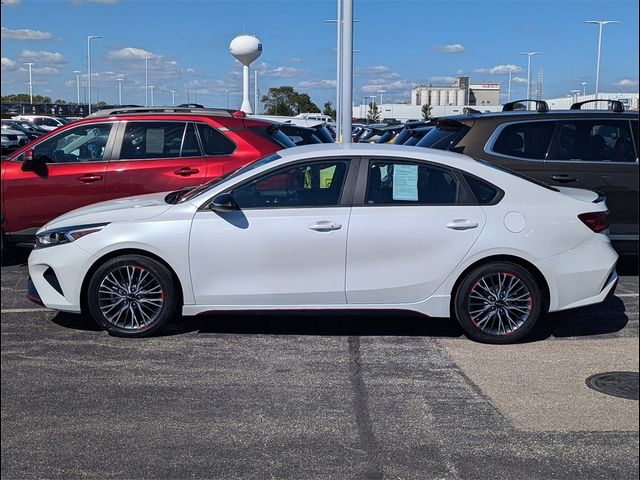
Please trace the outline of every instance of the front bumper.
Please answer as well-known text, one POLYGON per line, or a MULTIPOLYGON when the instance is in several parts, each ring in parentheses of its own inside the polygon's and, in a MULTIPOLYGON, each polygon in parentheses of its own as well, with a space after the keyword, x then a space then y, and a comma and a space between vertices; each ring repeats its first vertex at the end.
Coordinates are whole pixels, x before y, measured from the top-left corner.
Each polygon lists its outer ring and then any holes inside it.
POLYGON ((44 306, 44 304, 33 282, 29 276, 27 283, 27 298, 33 302, 39 305, 44 306))

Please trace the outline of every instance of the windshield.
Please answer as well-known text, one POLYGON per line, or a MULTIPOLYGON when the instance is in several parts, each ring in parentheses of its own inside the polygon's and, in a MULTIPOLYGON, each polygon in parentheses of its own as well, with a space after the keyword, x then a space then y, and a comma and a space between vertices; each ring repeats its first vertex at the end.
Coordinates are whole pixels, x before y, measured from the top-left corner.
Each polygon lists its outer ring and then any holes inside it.
POLYGON ((193 189, 187 190, 182 190, 177 192, 173 192, 165 197, 165 201, 168 203, 182 203, 191 199, 211 189, 225 181, 237 176, 241 175, 254 169, 262 166, 281 158, 277 153, 273 153, 262 158, 254 162, 244 166, 234 171, 231 171, 213 180, 193 189))

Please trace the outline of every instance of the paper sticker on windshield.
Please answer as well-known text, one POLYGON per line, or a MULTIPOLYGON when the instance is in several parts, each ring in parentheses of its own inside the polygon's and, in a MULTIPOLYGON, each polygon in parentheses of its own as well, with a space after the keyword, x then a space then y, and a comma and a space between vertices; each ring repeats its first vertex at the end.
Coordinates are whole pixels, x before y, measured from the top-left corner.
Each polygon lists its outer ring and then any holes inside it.
POLYGON ((162 154, 164 151, 164 128, 150 128, 146 130, 146 154, 162 154))
POLYGON ((394 164, 393 171, 393 190, 392 194, 393 200, 408 201, 418 201, 418 165, 410 165, 394 164))

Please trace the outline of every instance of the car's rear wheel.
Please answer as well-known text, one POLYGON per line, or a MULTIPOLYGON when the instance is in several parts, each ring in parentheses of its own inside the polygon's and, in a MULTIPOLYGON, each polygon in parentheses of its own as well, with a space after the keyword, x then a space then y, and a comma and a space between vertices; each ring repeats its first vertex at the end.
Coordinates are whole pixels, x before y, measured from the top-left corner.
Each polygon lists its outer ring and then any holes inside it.
POLYGON ((94 320, 113 335, 131 337, 140 337, 149 335, 159 330, 174 316, 178 306, 177 291, 172 274, 163 264, 153 259, 139 255, 125 255, 108 260, 96 270, 89 282, 87 294, 87 307, 94 320))
POLYGON ((496 262, 480 266, 468 273, 460 285, 455 298, 455 314, 466 334, 475 340, 486 343, 502 344, 516 342, 528 334, 540 317, 542 310, 542 293, 537 281, 529 271, 519 265, 508 262, 496 262))

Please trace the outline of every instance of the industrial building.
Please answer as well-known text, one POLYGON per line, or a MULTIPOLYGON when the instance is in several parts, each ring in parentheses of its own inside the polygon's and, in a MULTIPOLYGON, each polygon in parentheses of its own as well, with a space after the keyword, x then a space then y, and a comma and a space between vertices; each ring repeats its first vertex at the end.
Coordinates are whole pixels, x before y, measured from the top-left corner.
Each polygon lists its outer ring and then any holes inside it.
POLYGON ((457 78, 453 85, 445 86, 419 86, 413 89, 411 93, 411 105, 450 106, 495 106, 500 104, 500 83, 494 82, 471 82, 469 78, 462 76, 457 78))

